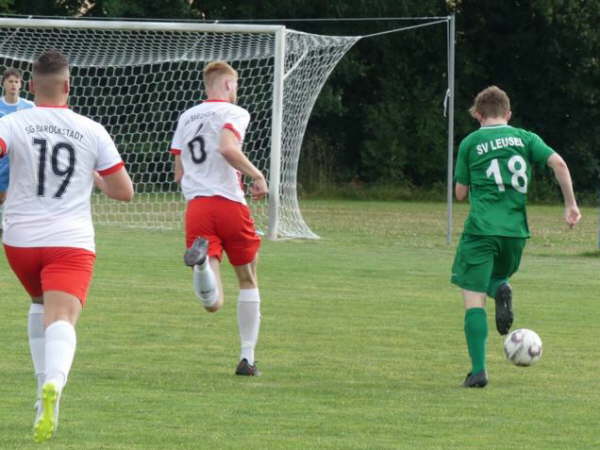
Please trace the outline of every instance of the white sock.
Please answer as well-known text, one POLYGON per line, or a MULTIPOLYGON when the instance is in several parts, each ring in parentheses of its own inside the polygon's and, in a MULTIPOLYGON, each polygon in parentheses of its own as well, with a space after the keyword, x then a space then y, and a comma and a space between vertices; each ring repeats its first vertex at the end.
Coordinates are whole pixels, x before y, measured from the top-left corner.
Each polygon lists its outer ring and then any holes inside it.
POLYGON ((30 350, 34 368, 35 375, 37 383, 37 394, 39 398, 41 394, 41 389, 44 381, 45 365, 45 340, 44 317, 44 307, 42 304, 32 303, 29 310, 28 319, 28 334, 30 350))
POLYGON ((241 349, 240 360, 245 358, 251 366, 254 364, 254 352, 258 337, 260 325, 260 297, 258 288, 253 289, 240 289, 238 300, 238 323, 241 345, 241 349))
POLYGON ((0 229, 3 229, 3 222, 2 224, 3 216, 3 205, 0 205, 0 229))
POLYGON ((45 346, 45 353, 46 371, 45 382, 54 382, 59 390, 62 390, 67 380, 75 354, 76 344, 76 335, 74 327, 68 322, 63 320, 59 320, 54 322, 47 327, 45 334, 46 345, 45 346))
POLYGON ((210 307, 214 305, 218 299, 218 287, 216 278, 209 261, 208 256, 202 265, 194 265, 193 270, 193 285, 196 295, 201 301, 205 307, 210 307))

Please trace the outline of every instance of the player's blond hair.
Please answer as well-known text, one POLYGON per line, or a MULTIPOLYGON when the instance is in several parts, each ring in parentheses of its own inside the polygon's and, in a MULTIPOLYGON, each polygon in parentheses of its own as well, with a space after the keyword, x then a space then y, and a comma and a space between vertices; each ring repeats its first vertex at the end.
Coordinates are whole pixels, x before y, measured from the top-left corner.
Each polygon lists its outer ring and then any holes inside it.
POLYGON ((482 117, 480 118, 503 117, 510 111, 510 100, 506 92, 496 86, 489 86, 476 95, 473 105, 468 109, 472 117, 476 118, 476 113, 482 117))
POLYGON ((224 76, 232 76, 238 79, 238 74, 236 70, 225 61, 215 61, 209 63, 204 67, 203 72, 203 80, 205 87, 212 86, 216 80, 224 76))

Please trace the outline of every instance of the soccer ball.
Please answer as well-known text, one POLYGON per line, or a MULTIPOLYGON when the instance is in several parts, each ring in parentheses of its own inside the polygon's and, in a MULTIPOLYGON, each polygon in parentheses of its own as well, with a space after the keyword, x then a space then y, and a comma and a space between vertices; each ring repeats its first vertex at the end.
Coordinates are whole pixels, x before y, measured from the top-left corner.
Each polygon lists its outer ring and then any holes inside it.
POLYGON ((512 331, 506 338, 504 344, 504 351, 507 359, 514 364, 518 366, 529 366, 534 364, 541 358, 543 350, 542 341, 537 333, 529 329, 522 328, 512 331))

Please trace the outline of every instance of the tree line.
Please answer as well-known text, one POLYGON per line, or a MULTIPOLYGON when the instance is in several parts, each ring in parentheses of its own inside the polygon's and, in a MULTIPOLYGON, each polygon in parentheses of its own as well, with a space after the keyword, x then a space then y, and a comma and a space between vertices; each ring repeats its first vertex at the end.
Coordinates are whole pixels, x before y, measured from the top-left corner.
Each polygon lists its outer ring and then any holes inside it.
MULTIPOLYGON (((597 191, 600 165, 600 35, 600 2, 588 0, 425 0, 352 0, 323 2, 319 0, 260 0, 240 2, 236 0, 95 0, 0 0, 0 13, 53 16, 189 19, 195 20, 274 19, 296 30, 328 35, 363 35, 411 24, 392 20, 352 22, 298 22, 285 19, 320 18, 376 18, 456 15, 456 59, 455 138, 457 142, 478 126, 466 113, 474 96, 480 90, 494 83, 507 91, 512 100, 513 124, 536 132, 565 158, 572 170, 577 191, 597 191)), ((447 86, 447 30, 444 24, 361 40, 349 51, 332 74, 317 102, 305 136, 300 171, 301 182, 310 189, 317 183, 368 185, 398 185, 428 189, 445 183, 447 143, 446 124, 442 106, 447 86)))

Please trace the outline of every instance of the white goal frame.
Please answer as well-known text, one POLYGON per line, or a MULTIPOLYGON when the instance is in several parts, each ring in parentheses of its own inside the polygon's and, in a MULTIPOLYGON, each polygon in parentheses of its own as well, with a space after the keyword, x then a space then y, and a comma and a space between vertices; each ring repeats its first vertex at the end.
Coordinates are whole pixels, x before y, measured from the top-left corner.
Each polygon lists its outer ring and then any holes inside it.
MULTIPOLYGON (((13 29, 0 40, 0 57, 9 58, 4 51, 4 44, 23 29, 60 30, 86 30, 142 32, 211 33, 232 33, 269 34, 274 36, 270 137, 268 160, 269 199, 262 231, 269 239, 288 238, 319 238, 305 223, 300 211, 296 188, 297 165, 300 155, 300 147, 309 117, 317 97, 329 75, 344 54, 360 39, 442 23, 446 23, 448 34, 448 51, 447 72, 448 86, 445 103, 448 121, 448 154, 447 243, 451 242, 452 224, 452 196, 454 105, 454 68, 455 20, 454 15, 441 17, 419 17, 385 18, 389 20, 404 20, 421 21, 418 25, 408 26, 366 36, 321 36, 298 32, 279 25, 222 22, 218 23, 173 22, 165 21, 63 19, 33 18, 0 18, 0 30, 13 29), (291 138, 287 129, 284 135, 283 120, 290 120, 290 111, 285 109, 285 81, 305 59, 306 53, 297 42, 287 39, 292 36, 310 40, 317 45, 336 47, 336 51, 320 73, 318 81, 313 83, 304 105, 297 135, 291 138), (281 222, 282 185, 286 192, 287 208, 292 211, 285 219, 285 228, 281 222), (283 161, 282 144, 287 138, 286 145, 297 146, 298 151, 290 157, 288 151, 283 161), (287 60, 286 41, 298 54, 287 60), (298 231, 289 232, 290 222, 299 224, 298 231), (282 174, 282 164, 286 164, 286 175, 282 174), (289 160, 293 162, 290 169, 289 160)), ((30 53, 13 58, 29 64, 36 55, 30 53)), ((109 223, 99 218, 98 223, 109 223)), ((382 20, 376 18, 366 20, 382 20)), ((291 103, 298 100, 292 98, 291 103)))
MULTIPOLYGON (((266 208, 261 205, 252 205, 265 209, 263 224, 257 223, 262 232, 271 239, 295 237, 308 238, 319 238, 306 225, 300 213, 296 190, 296 172, 287 175, 286 198, 287 206, 292 212, 287 221, 298 225, 298 231, 282 231, 280 224, 282 185, 282 144, 284 137, 282 133, 282 123, 284 112, 284 79, 286 75, 286 61, 286 39, 290 32, 302 39, 304 34, 309 39, 313 36, 287 29, 282 25, 273 25, 171 22, 53 19, 21 18, 0 18, 0 29, 5 29, 4 39, 0 39, 0 57, 11 59, 4 52, 5 43, 18 38, 18 33, 24 30, 45 30, 49 33, 55 30, 99 30, 103 32, 114 30, 123 31, 142 32, 207 33, 223 35, 246 34, 267 34, 274 37, 274 52, 270 57, 274 60, 272 68, 272 90, 270 132, 270 150, 268 154, 269 163, 265 171, 268 178, 269 189, 268 204, 266 208)), ((313 88, 309 96, 316 98, 331 70, 323 70, 322 83, 313 88)), ((291 172, 297 166, 299 152, 288 152, 288 158, 293 159, 291 172)), ((360 38, 348 37, 344 53, 360 38)), ((26 53, 19 61, 30 63, 36 55, 26 53)), ((306 118, 310 115, 314 101, 308 100, 304 106, 308 111, 306 118)), ((298 126, 301 141, 306 124, 298 126)), ((97 217, 97 223, 104 223, 103 217, 97 217)), ((334 58, 333 69, 341 57, 334 58)), ((294 72, 295 64, 288 68, 288 72, 294 72)), ((22 55, 14 56, 14 49, 10 48, 15 60, 22 55)), ((200 71, 197 81, 200 87, 200 71)), ((300 55, 300 62, 306 55, 300 55)), ((69 52, 62 50, 69 56, 69 52)))

